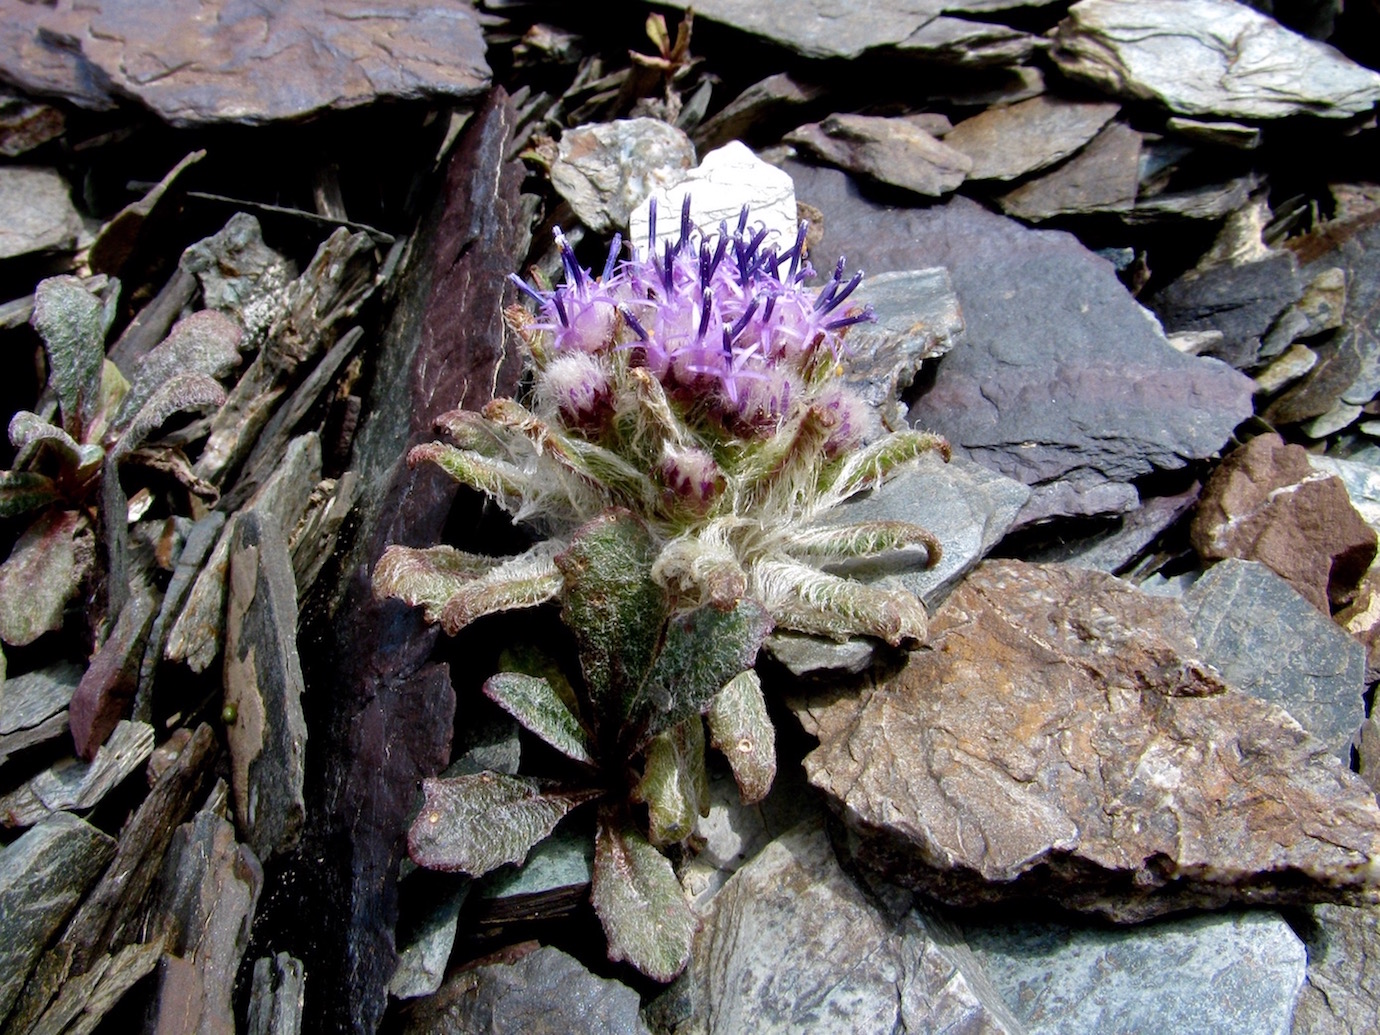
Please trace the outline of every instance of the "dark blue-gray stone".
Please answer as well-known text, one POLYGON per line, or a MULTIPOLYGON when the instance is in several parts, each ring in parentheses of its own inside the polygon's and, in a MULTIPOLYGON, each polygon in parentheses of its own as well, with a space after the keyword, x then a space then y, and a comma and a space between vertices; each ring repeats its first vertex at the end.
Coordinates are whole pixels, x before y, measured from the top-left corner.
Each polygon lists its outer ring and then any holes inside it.
POLYGON ((1280 705, 1307 729, 1349 762, 1352 739, 1366 716, 1363 698, 1366 657, 1363 645, 1323 615, 1277 574, 1259 562, 1230 559, 1215 565, 1184 594, 1184 599, 1204 661, 1216 667, 1228 684, 1254 696, 1280 705))

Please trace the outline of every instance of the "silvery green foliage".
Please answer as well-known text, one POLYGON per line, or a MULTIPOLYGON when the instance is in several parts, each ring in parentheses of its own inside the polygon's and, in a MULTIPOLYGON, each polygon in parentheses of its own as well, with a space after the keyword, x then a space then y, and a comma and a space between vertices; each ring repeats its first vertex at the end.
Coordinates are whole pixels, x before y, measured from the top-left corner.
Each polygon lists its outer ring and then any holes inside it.
POLYGON ((616 239, 600 278, 581 268, 558 230, 566 283, 539 291, 516 282, 537 303, 535 312, 514 305, 506 315, 531 360, 531 397, 495 400, 478 413, 452 411, 438 423, 449 439, 414 447, 408 463, 433 463, 547 536, 520 557, 487 559, 448 547, 389 547, 374 570, 375 593, 417 606, 452 634, 484 615, 556 600, 578 648, 579 672, 557 682, 537 671, 499 673, 483 692, 573 763, 569 786, 528 788, 500 808, 492 800, 500 778, 427 781, 427 806, 412 829, 413 858, 424 865, 476 872, 525 855, 578 792, 593 787, 601 797, 592 898, 609 940, 609 954, 662 981, 684 966, 695 924, 669 864, 657 849, 687 839, 707 805, 704 716, 713 746, 727 756, 745 802, 765 796, 775 774, 774 734, 753 664, 772 626, 837 637, 874 636, 897 646, 923 642, 926 612, 912 593, 866 585, 820 569, 843 560, 920 549, 934 562, 940 546, 926 530, 900 521, 837 526, 818 521, 833 507, 883 481, 927 451, 948 452, 942 438, 913 431, 884 434, 870 409, 841 385, 843 333, 871 312, 844 306, 861 277, 845 280, 841 261, 822 289, 808 289, 803 227, 793 246, 780 253, 744 211, 735 230, 701 237, 684 211, 678 244, 621 262, 616 239), (629 803, 646 803, 647 826, 639 827, 629 803), (473 845, 502 846, 485 855, 473 845))

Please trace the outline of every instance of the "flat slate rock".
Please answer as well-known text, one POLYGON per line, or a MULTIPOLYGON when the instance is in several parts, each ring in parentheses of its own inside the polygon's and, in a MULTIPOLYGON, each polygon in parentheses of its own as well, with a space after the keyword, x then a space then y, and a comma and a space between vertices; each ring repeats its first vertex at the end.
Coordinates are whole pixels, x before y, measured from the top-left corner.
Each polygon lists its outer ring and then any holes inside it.
POLYGON ((98 877, 115 852, 115 840, 71 814, 58 812, 39 823, 0 851, 0 1021, 10 1012, 28 974, 52 936, 57 933, 92 882, 98 877))
POLYGON ((695 163, 695 148, 683 131, 654 118, 637 118, 574 127, 563 132, 550 173, 552 186, 571 206, 578 218, 590 229, 604 236, 625 229, 633 209, 656 189, 681 179, 695 163))
POLYGON ((1179 354, 1116 277, 1113 267, 1065 233, 1031 230, 960 196, 928 210, 886 207, 865 199, 843 173, 787 162, 799 198, 824 212, 824 235, 815 255, 847 254, 849 262, 872 273, 929 266, 947 266, 964 315, 967 341, 940 359, 933 383, 912 406, 909 417, 920 427, 946 435, 956 451, 1036 489, 1023 514, 1092 513, 1132 509, 1139 501, 1130 481, 1157 469, 1175 469, 1213 455, 1252 412, 1253 381, 1222 363, 1179 354))
POLYGON ((1312 908, 1309 922, 1300 925, 1308 953, 1307 981, 1298 998, 1294 1011, 1293 1031, 1299 1035, 1352 1035, 1373 1030, 1380 1011, 1380 909, 1320 905, 1312 908))
POLYGON ((940 141, 907 119, 851 114, 833 114, 818 123, 807 124, 786 135, 785 140, 823 161, 879 182, 924 196, 936 197, 951 193, 962 183, 973 165, 972 159, 962 152, 940 141))
POLYGON ((1027 1035, 1122 1035, 1134 1032, 1209 1032, 1213 1035, 1289 1035, 1295 1000, 1304 981, 1306 958, 1304 945, 1281 915, 1266 910, 1193 916, 1127 928, 1073 927, 1058 923, 1024 922, 961 926, 963 936, 994 986, 1021 1022, 1027 1035))
POLYGON ((1302 114, 1341 118, 1364 112, 1380 100, 1380 75, 1352 62, 1332 48, 1289 31, 1270 18, 1232 0, 1180 0, 1171 4, 1148 4, 1133 0, 1080 0, 1056 30, 1051 56, 1062 71, 1118 96, 1157 100, 1179 115, 1266 119, 1302 114))
POLYGON ((1122 122, 1116 121, 1107 125, 1083 149, 1063 163, 998 198, 1003 211, 1020 219, 1037 222, 1063 215, 1096 212, 1125 212, 1133 209, 1138 192, 1142 135, 1122 122))
POLYGON ((1370 903, 1380 898, 1380 813, 1371 789, 1280 708, 1229 688, 1200 661, 1188 617, 1177 600, 1147 595, 1109 575, 1059 566, 989 561, 970 574, 932 619, 928 648, 911 654, 907 668, 871 693, 796 708, 821 745, 804 759, 809 781, 824 792, 858 838, 857 861, 887 878, 958 906, 1039 897, 1126 923, 1188 908, 1315 901, 1370 903))
POLYGON ((1231 558, 1213 566, 1186 592, 1183 599, 1190 616, 1203 660, 1214 666, 1231 687, 1281 706, 1307 730, 1333 749, 1343 764, 1350 764, 1352 744, 1365 717, 1366 652, 1362 644, 1301 596, 1293 587, 1263 564, 1231 558))
POLYGON ((1016 65, 1026 61, 1046 44, 1041 38, 1000 24, 941 15, 928 22, 896 45, 898 52, 928 61, 969 69, 1016 65))
MULTIPOLYGON (((470 4, 410 0, 384 8, 361 0, 286 0, 269 10, 222 0, 173 0, 164 4, 133 0, 93 0, 89 3, 34 12, 6 32, 0 66, 10 80, 41 93, 56 93, 84 106, 109 107, 112 97, 134 97, 174 126, 220 122, 255 124, 302 117, 327 108, 349 108, 378 101, 474 97, 488 86, 489 75, 482 32, 470 4), (35 82, 25 69, 38 57, 45 74, 35 82)), ((6 10, 31 6, 10 1, 6 10)))
POLYGON ((1021 1031, 1000 1002, 983 1002, 942 937, 936 938, 914 912, 894 918, 885 917, 842 869, 819 820, 802 823, 772 842, 722 887, 696 937, 686 972, 650 1011, 663 1031, 724 1035, 811 1032, 820 1035, 850 1035, 860 1032, 975 1030, 996 1033, 1021 1031))
POLYGON ((639 994, 616 980, 597 977, 571 956, 550 945, 531 951, 514 962, 479 965, 455 974, 434 997, 420 1001, 409 1013, 403 1032, 430 1035, 567 1035, 576 1031, 585 1035, 647 1035, 648 1030, 639 1016, 639 994))
POLYGON ((68 184, 56 170, 39 167, 17 166, 0 166, 0 260, 32 253, 75 248, 83 225, 81 216, 72 203, 68 184))
POLYGON ((1012 105, 993 107, 956 125, 944 138, 945 144, 973 159, 968 175, 971 180, 1011 180, 1048 167, 1070 156, 1088 144, 1121 109, 1117 102, 1077 101, 1046 95, 1041 95, 1012 105))

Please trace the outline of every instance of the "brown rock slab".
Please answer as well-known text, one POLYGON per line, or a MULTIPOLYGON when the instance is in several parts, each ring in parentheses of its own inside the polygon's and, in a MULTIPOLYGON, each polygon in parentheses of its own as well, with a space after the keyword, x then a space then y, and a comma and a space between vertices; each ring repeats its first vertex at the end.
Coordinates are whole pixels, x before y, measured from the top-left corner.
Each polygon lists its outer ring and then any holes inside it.
POLYGON ((4 67, 11 79, 36 92, 55 92, 91 107, 110 107, 111 94, 134 97, 173 125, 188 126, 214 122, 253 124, 302 117, 326 108, 349 108, 381 100, 412 100, 429 97, 467 98, 483 91, 489 80, 482 33, 470 5, 414 0, 384 8, 357 0, 290 0, 267 9, 226 2, 201 3, 196 0, 151 3, 99 0, 31 15, 6 33, 12 54, 4 67))
POLYGON ((731 141, 745 137, 753 130, 761 130, 765 122, 783 115, 816 99, 823 93, 823 88, 794 80, 787 73, 778 73, 749 86, 721 110, 698 126, 693 135, 694 142, 701 153, 706 153, 731 141))
POLYGON ((0 79, 31 95, 60 97, 81 108, 104 110, 116 107, 107 76, 87 59, 73 42, 83 35, 89 18, 71 2, 30 4, 22 0, 5 0, 0 6, 0 79))
POLYGON ((836 113, 819 123, 802 126, 786 136, 786 141, 800 147, 825 162, 921 195, 935 197, 950 193, 963 182, 973 163, 965 154, 941 142, 907 119, 836 113))
POLYGON ((1376 555, 1377 535, 1353 507, 1341 479, 1314 470, 1303 447, 1284 443, 1277 434, 1260 435, 1229 455, 1209 477, 1190 530, 1190 539, 1202 559, 1210 561, 1231 557, 1262 562, 1292 584, 1296 590, 1326 615, 1351 601, 1360 580, 1376 555))
POLYGON ((1230 689, 1199 661, 1187 615, 1176 600, 1152 597, 1104 573, 1001 560, 982 565, 958 588, 932 620, 930 642, 899 675, 859 699, 846 697, 797 710, 821 746, 804 759, 809 780, 827 794, 859 840, 857 860, 891 879, 960 906, 1037 896, 1124 922, 1188 908, 1309 901, 1372 902, 1380 897, 1380 812, 1370 789, 1278 707, 1230 689))
POLYGON ((0 92, 0 155, 13 158, 60 136, 65 131, 65 119, 61 111, 49 105, 37 103, 18 96, 0 92))
POLYGON ((236 516, 231 525, 224 671, 225 707, 235 711, 235 720, 227 725, 236 818, 251 848, 265 861, 294 848, 299 840, 305 816, 304 780, 307 731, 301 703, 304 685, 297 649, 297 597, 290 555, 275 519, 251 510, 236 516))
POLYGON ((1113 122, 1100 131, 1081 151, 1058 167, 998 198, 1003 212, 1034 223, 1060 215, 1090 212, 1125 212, 1134 207, 1139 181, 1141 135, 1122 122, 1113 122))
POLYGON ((74 744, 79 755, 90 761, 125 716, 136 693, 144 648, 156 614, 156 603, 148 593, 140 592, 130 597, 121 609, 111 633, 90 663, 70 702, 70 719, 74 744))
POLYGON ((1073 101, 1048 95, 1041 95, 1012 105, 992 108, 959 123, 945 137, 945 143, 973 159, 968 178, 974 180, 1010 180, 1043 169, 1073 154, 1090 142, 1121 109, 1117 103, 1073 101))
POLYGON ((895 47, 901 53, 941 64, 974 69, 1018 64, 1030 58, 1037 49, 1043 49, 1043 41, 1038 37, 1001 24, 941 15, 918 29, 895 47))

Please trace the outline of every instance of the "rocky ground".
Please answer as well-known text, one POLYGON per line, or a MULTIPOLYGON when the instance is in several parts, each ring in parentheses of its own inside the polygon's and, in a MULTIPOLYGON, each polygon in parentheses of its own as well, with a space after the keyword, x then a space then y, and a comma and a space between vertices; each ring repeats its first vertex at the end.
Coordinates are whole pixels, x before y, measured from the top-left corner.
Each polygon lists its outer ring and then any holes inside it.
POLYGON ((1373 1032, 1380 1009, 1380 733, 1369 713, 1380 668, 1380 568, 1380 185, 1376 181, 1380 17, 1372 4, 1207 0, 706 3, 610 9, 516 2, 283 0, 271 16, 236 4, 0 1, 1 406, 12 416, 0 476, 0 1017, 4 1031, 924 1032, 1373 1032), (687 970, 667 987, 610 962, 588 900, 590 819, 577 812, 529 860, 478 880, 415 868, 404 845, 422 777, 470 766, 515 772, 534 747, 477 689, 524 618, 489 617, 449 640, 400 603, 373 599, 368 574, 387 543, 516 552, 527 538, 475 495, 400 459, 444 411, 512 393, 522 372, 500 316, 514 271, 559 271, 550 230, 561 225, 591 267, 654 190, 669 200, 688 183, 699 202, 807 218, 817 267, 845 254, 879 320, 853 329, 848 377, 889 423, 942 432, 954 449, 846 509, 848 518, 913 520, 939 535, 941 563, 852 572, 909 587, 931 609, 930 643, 915 652, 778 634, 758 662, 779 732, 777 786, 762 805, 743 808, 726 766, 676 870, 702 921, 687 970))

